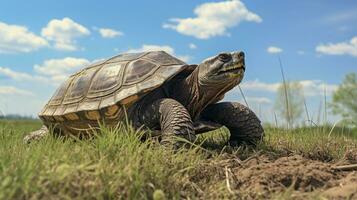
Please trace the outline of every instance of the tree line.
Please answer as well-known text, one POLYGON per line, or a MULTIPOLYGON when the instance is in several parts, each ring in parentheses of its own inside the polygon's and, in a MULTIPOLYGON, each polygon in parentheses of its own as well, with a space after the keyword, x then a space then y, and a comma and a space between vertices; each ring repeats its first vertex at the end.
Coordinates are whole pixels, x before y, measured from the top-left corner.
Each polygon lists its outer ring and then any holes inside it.
MULTIPOLYGON (((332 101, 328 103, 326 99, 326 94, 325 92, 323 107, 320 103, 318 117, 317 121, 320 121, 320 113, 323 113, 323 120, 326 124, 326 117, 328 112, 341 116, 342 119, 340 123, 348 126, 353 128, 357 126, 357 74, 353 72, 346 75, 343 81, 333 93, 332 96, 332 101)), ((311 124, 319 123, 313 120, 306 105, 306 101, 301 83, 297 81, 284 81, 279 87, 277 92, 277 96, 274 107, 277 111, 280 117, 284 119, 288 127, 293 127, 305 113, 305 117, 307 122, 311 124)))

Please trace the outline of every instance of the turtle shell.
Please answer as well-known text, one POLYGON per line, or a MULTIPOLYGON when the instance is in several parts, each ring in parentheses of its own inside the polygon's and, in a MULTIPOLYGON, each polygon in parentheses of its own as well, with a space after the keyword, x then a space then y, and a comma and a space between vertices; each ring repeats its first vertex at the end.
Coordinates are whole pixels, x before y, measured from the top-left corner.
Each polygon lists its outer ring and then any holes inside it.
POLYGON ((121 54, 106 60, 92 64, 72 75, 57 89, 55 93, 39 114, 39 116, 45 123, 48 126, 52 124, 72 126, 72 128, 78 129, 85 128, 89 121, 97 122, 100 120, 117 122, 120 115, 124 114, 123 107, 128 108, 142 97, 153 90, 161 86, 165 81, 169 80, 177 74, 189 67, 187 64, 163 51, 152 51, 150 52, 121 54))

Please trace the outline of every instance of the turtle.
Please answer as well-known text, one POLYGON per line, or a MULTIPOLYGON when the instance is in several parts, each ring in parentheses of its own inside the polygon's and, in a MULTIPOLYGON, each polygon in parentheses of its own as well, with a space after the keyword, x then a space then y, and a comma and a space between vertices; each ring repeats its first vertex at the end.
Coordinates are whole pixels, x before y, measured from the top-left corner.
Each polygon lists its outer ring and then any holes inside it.
POLYGON ((193 142, 198 134, 214 130, 226 126, 230 132, 229 143, 233 145, 248 144, 254 145, 264 137, 264 130, 259 119, 249 107, 237 102, 221 102, 225 93, 237 86, 242 81, 245 71, 245 55, 242 51, 224 52, 206 59, 199 64, 188 64, 164 51, 148 51, 146 52, 120 54, 105 60, 91 64, 70 76, 67 80, 62 83, 38 115, 43 123, 42 128, 27 135, 23 140, 27 143, 39 139, 51 133, 62 136, 72 136, 84 138, 93 134, 92 130, 99 127, 102 122, 107 126, 113 127, 124 120, 128 120, 135 129, 143 128, 158 134, 160 141, 164 144, 177 144, 180 137, 193 142))

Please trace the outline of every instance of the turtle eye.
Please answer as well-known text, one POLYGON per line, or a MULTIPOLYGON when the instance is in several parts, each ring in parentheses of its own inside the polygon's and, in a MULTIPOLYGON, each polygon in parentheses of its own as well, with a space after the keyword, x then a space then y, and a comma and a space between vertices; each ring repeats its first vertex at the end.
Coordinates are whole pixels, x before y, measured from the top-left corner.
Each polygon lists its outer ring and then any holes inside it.
POLYGON ((223 62, 227 62, 231 60, 232 58, 231 54, 226 53, 222 53, 218 55, 218 59, 223 62))

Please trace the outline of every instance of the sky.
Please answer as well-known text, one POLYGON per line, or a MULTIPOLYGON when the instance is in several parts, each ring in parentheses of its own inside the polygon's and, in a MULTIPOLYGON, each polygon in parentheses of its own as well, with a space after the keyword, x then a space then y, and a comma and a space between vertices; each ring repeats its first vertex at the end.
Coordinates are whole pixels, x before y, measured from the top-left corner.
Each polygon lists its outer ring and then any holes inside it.
MULTIPOLYGON (((320 107, 324 101, 325 92, 327 102, 347 73, 357 72, 357 1, 307 0, 294 1, 274 0, 269 1, 247 0, 209 1, 198 0, 166 1, 162 0, 146 1, 111 1, 107 0, 97 1, 71 1, 67 0, 57 1, 40 0, 26 1, 13 0, 1 2, 0 11, 0 114, 15 114, 36 116, 61 82, 74 72, 92 62, 126 52, 133 52, 151 50, 164 50, 190 64, 198 64, 206 58, 222 52, 241 50, 246 54, 246 73, 241 86, 249 105, 263 121, 272 121, 277 89, 282 80, 279 64, 280 56, 286 79, 293 81, 298 81, 302 84, 310 115, 317 120, 320 107)), ((235 88, 226 95, 225 101, 243 101, 239 89, 235 88)), ((329 114, 329 121, 336 121, 339 117, 329 114)))

